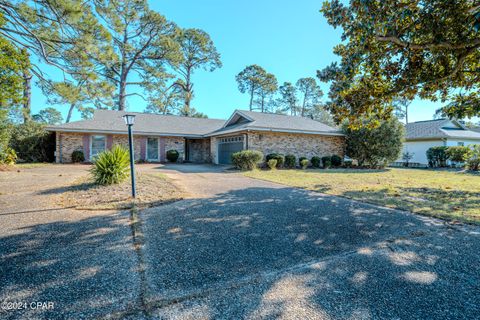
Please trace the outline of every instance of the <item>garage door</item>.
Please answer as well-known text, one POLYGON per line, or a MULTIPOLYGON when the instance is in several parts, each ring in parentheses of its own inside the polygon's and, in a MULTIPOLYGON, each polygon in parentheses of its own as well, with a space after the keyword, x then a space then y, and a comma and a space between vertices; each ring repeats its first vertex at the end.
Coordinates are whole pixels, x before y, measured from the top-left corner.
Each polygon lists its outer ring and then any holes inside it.
POLYGON ((235 137, 230 137, 220 138, 218 141, 218 155, 220 164, 231 164, 231 155, 236 152, 243 150, 243 136, 237 136, 235 137))

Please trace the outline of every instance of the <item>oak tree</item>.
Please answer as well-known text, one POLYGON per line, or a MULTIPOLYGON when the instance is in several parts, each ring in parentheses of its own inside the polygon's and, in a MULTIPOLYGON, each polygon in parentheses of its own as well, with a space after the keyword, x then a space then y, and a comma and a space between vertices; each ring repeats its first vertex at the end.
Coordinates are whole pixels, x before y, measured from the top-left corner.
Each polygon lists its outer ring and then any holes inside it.
POLYGON ((412 0, 403 1, 389 0, 349 1, 331 0, 325 2, 321 10, 331 26, 342 29, 342 42, 334 48, 334 52, 341 60, 318 72, 318 76, 321 80, 331 82, 330 97, 332 102, 329 106, 337 121, 347 118, 355 124, 360 124, 361 115, 369 116, 373 123, 389 118, 393 112, 392 100, 400 98, 411 100, 416 97, 434 101, 451 102, 444 110, 445 114, 451 117, 472 117, 480 114, 480 98, 478 94, 480 71, 480 36, 478 29, 480 18, 479 11, 480 7, 476 1, 412 0))

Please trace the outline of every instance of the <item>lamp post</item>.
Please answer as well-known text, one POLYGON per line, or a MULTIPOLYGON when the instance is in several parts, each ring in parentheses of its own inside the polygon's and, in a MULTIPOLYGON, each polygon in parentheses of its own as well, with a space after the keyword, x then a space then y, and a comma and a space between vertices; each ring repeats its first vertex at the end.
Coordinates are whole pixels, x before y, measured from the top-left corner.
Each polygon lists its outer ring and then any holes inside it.
POLYGON ((130 155, 130 163, 131 177, 132 193, 132 197, 135 198, 136 196, 135 180, 134 159, 133 142, 132 131, 132 127, 134 123, 135 119, 135 115, 129 114, 125 114, 123 117, 128 128, 129 151, 130 155))

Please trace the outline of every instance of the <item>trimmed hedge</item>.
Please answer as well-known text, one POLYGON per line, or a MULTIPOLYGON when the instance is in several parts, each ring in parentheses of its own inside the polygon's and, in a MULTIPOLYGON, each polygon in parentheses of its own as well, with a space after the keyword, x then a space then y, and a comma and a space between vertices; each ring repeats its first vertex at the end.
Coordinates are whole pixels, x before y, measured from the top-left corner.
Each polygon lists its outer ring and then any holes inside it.
POLYGON ((321 158, 317 156, 313 156, 310 161, 312 165, 312 167, 316 168, 320 168, 321 164, 321 158))
POLYGON ((342 165, 342 158, 340 156, 336 155, 332 155, 331 158, 331 163, 333 167, 338 167, 342 165))
POLYGON ((179 152, 176 150, 168 150, 166 153, 166 157, 168 161, 173 162, 177 162, 177 161, 179 157, 179 152))
POLYGON ((427 150, 426 153, 427 158, 429 166, 432 167, 446 167, 447 165, 448 155, 447 153, 448 147, 444 146, 435 146, 437 147, 432 147, 427 150))
POLYGON ((256 168, 258 164, 262 161, 263 157, 263 155, 261 152, 253 150, 244 150, 232 154, 231 157, 232 163, 237 169, 246 170, 252 170, 256 168))
POLYGON ((284 166, 285 160, 285 156, 281 154, 273 153, 266 155, 266 162, 268 163, 269 160, 273 159, 277 160, 277 168, 281 168, 284 166))
POLYGON ((329 156, 325 156, 321 158, 322 162, 322 164, 323 168, 327 168, 331 167, 332 163, 331 161, 331 157, 329 156))
POLYGON ((270 159, 267 163, 268 167, 272 170, 276 169, 277 164, 277 160, 275 159, 270 159))
POLYGON ((296 164, 296 159, 295 155, 289 154, 285 156, 285 167, 290 168, 294 168, 296 164))
POLYGON ((83 151, 81 150, 76 150, 72 152, 71 157, 73 163, 78 163, 83 162, 85 161, 85 157, 83 151))
POLYGON ((308 159, 305 158, 300 161, 300 165, 303 170, 307 169, 309 163, 308 159))

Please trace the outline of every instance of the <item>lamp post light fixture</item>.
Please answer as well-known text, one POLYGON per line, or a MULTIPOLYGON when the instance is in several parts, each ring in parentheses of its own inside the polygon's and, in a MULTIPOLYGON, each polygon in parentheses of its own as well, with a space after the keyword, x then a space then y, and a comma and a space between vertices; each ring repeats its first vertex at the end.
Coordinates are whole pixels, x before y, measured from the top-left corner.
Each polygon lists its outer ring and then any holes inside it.
POLYGON ((132 193, 132 197, 135 198, 136 196, 135 179, 134 158, 133 144, 132 129, 133 124, 134 126, 135 119, 135 115, 131 114, 124 114, 123 117, 128 128, 129 151, 130 155, 130 165, 131 177, 132 193))

